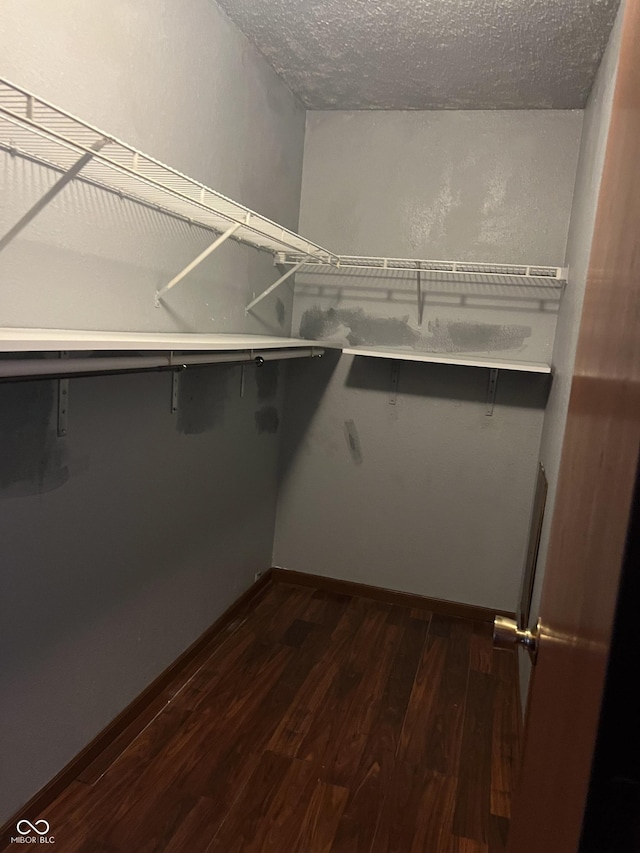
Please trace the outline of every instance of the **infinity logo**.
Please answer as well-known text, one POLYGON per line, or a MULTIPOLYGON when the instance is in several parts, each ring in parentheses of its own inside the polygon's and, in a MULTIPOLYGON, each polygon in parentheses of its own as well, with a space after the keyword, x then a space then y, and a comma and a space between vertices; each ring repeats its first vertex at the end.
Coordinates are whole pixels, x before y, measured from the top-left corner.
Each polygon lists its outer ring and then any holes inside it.
POLYGON ((26 835, 31 832, 35 832, 39 835, 44 835, 49 832, 50 826, 46 820, 42 819, 37 821, 33 825, 30 821, 23 819, 18 822, 16 826, 17 831, 22 835, 26 835), (43 826, 43 829, 39 829, 38 826, 43 826), (20 828, 26 826, 26 829, 20 828))

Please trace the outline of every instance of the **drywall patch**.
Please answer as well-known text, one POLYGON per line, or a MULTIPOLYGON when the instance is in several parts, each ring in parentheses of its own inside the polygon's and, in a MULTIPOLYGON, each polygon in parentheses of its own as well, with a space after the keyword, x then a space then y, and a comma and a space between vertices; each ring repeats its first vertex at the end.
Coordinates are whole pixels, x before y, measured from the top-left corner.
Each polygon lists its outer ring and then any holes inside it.
POLYGON ((278 431, 280 421, 277 409, 272 406, 265 406, 255 412, 255 417, 256 429, 259 434, 267 433, 274 434, 278 431))
POLYGON ((361 465, 363 460, 360 441, 354 420, 347 420, 344 424, 344 430, 348 451, 353 462, 357 465, 361 465))
POLYGON ((409 346, 416 348, 422 336, 410 327, 408 317, 400 319, 376 317, 368 314, 362 309, 337 309, 331 308, 324 310, 317 305, 305 311, 302 316, 300 326, 300 336, 306 339, 316 340, 344 338, 352 347, 366 344, 395 347, 409 346))
POLYGON ((416 330, 409 325, 409 318, 382 318, 369 315, 362 309, 322 309, 317 305, 304 312, 300 325, 300 336, 307 339, 345 341, 351 346, 373 346, 397 348, 409 348, 413 351, 435 353, 498 352, 522 349, 525 341, 532 333, 532 326, 488 324, 436 318, 427 324, 428 335, 416 330))
POLYGON ((238 368, 227 365, 201 368, 188 368, 180 374, 179 383, 177 429, 180 433, 187 435, 200 434, 224 425, 226 404, 229 399, 229 382, 231 373, 238 368))
POLYGON ((279 382, 279 366, 278 362, 272 361, 256 366, 255 373, 258 398, 261 401, 272 400, 277 394, 279 382))
POLYGON ((48 492, 61 487, 69 478, 66 440, 58 438, 56 427, 57 405, 57 381, 51 380, 9 383, 0 385, 0 441, 2 445, 0 456, 0 481, 3 497, 23 497, 48 492))
POLYGON ((503 325, 441 320, 437 319, 427 325, 430 336, 423 339, 430 351, 447 353, 466 352, 490 352, 520 349, 523 345, 526 338, 531 336, 532 330, 530 326, 518 325, 503 325))

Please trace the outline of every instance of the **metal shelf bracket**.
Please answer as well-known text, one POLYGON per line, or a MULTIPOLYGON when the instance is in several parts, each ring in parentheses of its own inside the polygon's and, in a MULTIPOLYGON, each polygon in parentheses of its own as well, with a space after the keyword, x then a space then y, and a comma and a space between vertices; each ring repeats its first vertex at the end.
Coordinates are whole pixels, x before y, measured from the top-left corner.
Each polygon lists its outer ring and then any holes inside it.
POLYGON ((167 284, 156 293, 155 300, 155 306, 159 308, 163 295, 176 285, 218 248, 231 237, 242 225, 242 223, 235 223, 223 233, 217 237, 212 244, 199 255, 179 273, 167 284))
POLYGON ((392 362, 390 395, 389 404, 395 406, 397 403, 397 399, 400 371, 400 364, 397 360, 392 362))
POLYGON ((486 406, 485 415, 489 417, 493 416, 498 376, 498 368, 491 368, 489 372, 489 379, 487 393, 486 406))
POLYGON ((176 413, 178 408, 179 390, 181 368, 172 371, 171 398, 171 405, 170 410, 172 414, 176 413))
MULTIPOLYGON (((58 394, 57 417, 57 437, 65 437, 67 434, 67 426, 69 399, 69 378, 62 378, 57 381, 58 394)), ((60 351, 60 359, 66 359, 69 355, 68 351, 60 351)))
POLYGON ((69 394, 69 378, 58 379, 58 398, 57 421, 57 437, 65 437, 67 433, 67 421, 69 394))

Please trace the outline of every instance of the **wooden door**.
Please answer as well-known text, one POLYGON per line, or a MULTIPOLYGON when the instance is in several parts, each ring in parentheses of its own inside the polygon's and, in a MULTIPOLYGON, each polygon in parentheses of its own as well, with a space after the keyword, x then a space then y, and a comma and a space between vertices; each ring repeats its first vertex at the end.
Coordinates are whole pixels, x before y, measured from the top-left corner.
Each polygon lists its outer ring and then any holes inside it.
POLYGON ((507 853, 574 853, 578 850, 625 547, 637 467, 640 436, 640 0, 627 0, 617 81, 573 379, 540 612, 541 622, 539 649, 529 699, 522 765, 514 801, 507 853))

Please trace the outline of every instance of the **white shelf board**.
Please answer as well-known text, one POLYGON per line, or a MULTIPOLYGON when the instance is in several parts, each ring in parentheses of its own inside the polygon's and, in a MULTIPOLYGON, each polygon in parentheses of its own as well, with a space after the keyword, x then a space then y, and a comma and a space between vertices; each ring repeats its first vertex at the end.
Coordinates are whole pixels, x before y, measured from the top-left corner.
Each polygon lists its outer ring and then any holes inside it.
POLYGON ((91 159, 81 168, 80 178, 154 208, 220 233, 227 231, 234 223, 240 225, 233 238, 273 253, 291 251, 332 263, 334 255, 314 243, 173 169, 4 79, 0 78, 0 146, 16 154, 22 155, 65 174, 85 155, 91 154, 91 159))
POLYGON ((187 333, 151 333, 26 328, 0 328, 0 352, 112 351, 189 351, 212 352, 306 348, 341 348, 339 344, 295 338, 241 334, 215 334, 211 335, 187 333))
POLYGON ((448 364, 453 365, 493 368, 515 371, 547 374, 551 372, 551 366, 545 363, 537 362, 514 361, 486 356, 472 356, 452 354, 430 353, 418 353, 410 351, 397 349, 369 349, 362 347, 346 347, 341 351, 346 355, 350 355, 382 358, 392 360, 399 360, 448 364))

